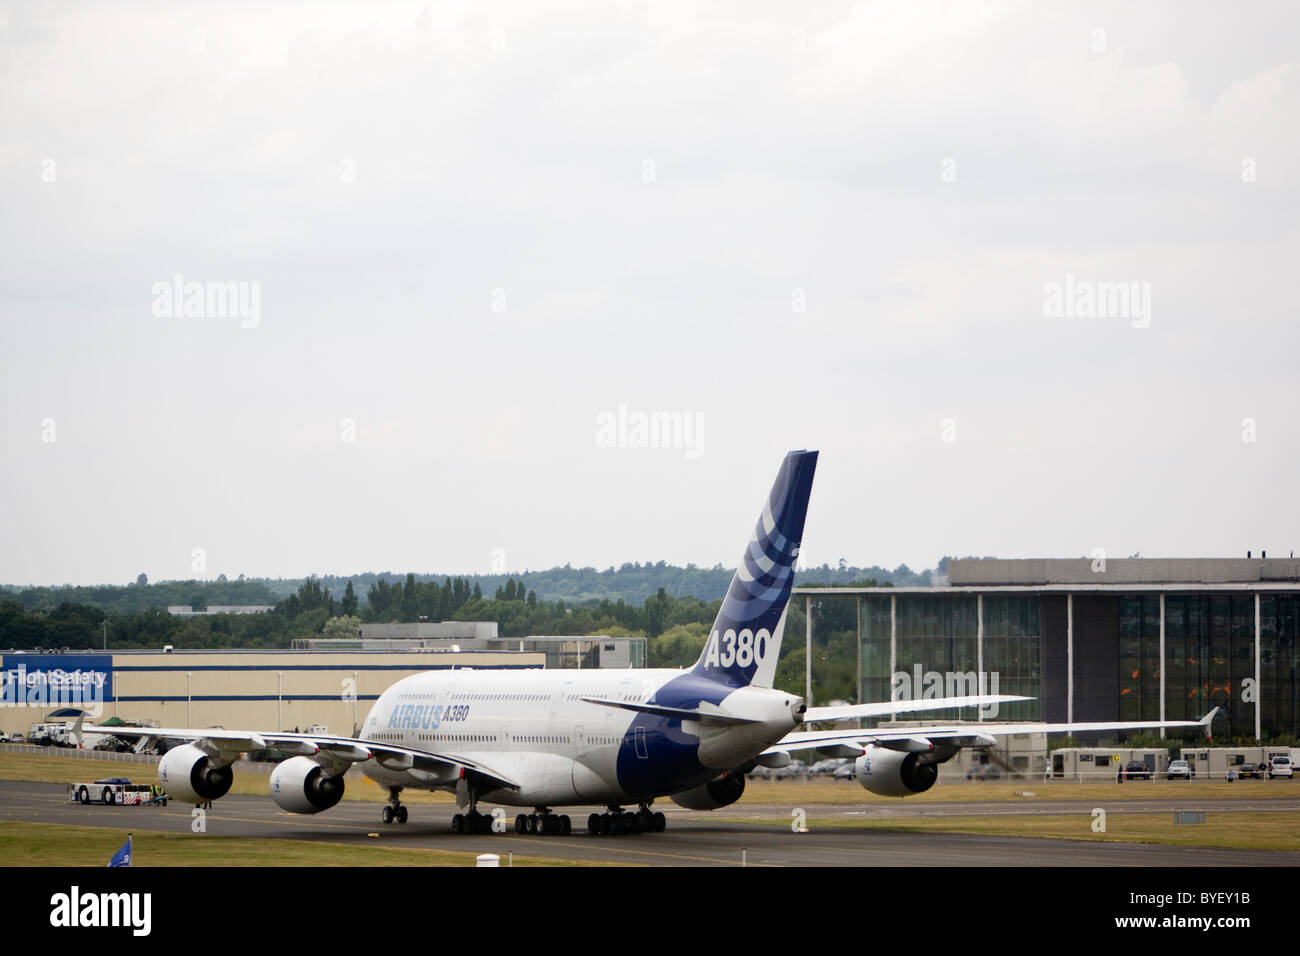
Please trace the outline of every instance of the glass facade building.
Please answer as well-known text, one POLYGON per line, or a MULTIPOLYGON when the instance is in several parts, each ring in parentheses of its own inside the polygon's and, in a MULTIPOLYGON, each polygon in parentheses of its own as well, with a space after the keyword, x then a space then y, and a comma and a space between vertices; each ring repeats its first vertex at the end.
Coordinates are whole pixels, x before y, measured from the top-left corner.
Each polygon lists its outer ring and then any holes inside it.
MULTIPOLYGON (((860 656, 859 697, 864 702, 979 693, 1021 694, 1036 700, 1002 706, 982 719, 1068 721, 1197 720, 1215 706, 1223 709, 1213 728, 1215 737, 1300 736, 1300 587, 1211 586, 1071 587, 1055 585, 1039 587, 834 588, 797 589, 795 599, 856 602, 860 656)), ((980 716, 971 708, 960 714, 949 711, 925 715, 977 720, 980 716)), ((812 629, 817 632, 817 611, 813 609, 812 629)))

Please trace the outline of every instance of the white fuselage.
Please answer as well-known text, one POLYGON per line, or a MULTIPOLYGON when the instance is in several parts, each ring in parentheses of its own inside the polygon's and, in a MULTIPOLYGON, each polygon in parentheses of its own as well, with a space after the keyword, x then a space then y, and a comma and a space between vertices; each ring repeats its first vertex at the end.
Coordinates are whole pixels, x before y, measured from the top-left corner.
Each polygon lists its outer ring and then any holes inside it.
MULTIPOLYGON (((785 692, 754 687, 729 688, 679 670, 599 670, 433 671, 414 675, 393 685, 375 702, 361 730, 361 739, 471 760, 520 786, 519 790, 501 788, 479 795, 488 802, 519 806, 618 804, 670 794, 694 787, 746 762, 799 724, 801 699, 785 692), (685 697, 687 706, 715 707, 752 722, 741 724, 675 719, 585 701, 587 697, 635 704, 664 703, 665 696, 685 697), (701 704, 701 693, 715 699, 701 704)), ((373 758, 362 765, 365 774, 384 786, 455 790, 459 773, 449 769, 444 775, 382 764, 373 758)))

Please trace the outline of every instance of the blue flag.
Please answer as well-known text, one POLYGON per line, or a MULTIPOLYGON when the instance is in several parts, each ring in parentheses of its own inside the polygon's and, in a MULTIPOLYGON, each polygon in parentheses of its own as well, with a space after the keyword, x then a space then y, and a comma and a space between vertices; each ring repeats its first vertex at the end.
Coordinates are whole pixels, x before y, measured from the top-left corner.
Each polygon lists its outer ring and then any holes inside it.
POLYGON ((107 865, 109 867, 129 867, 131 862, 132 850, 132 835, 128 834, 127 841, 114 855, 107 865))

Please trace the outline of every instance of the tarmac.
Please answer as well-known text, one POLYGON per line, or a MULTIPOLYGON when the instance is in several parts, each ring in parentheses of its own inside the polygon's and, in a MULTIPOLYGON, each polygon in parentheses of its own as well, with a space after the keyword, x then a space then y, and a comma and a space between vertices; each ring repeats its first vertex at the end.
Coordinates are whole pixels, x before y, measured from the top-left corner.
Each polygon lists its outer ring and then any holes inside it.
MULTIPOLYGON (((598 837, 585 833, 586 808, 569 812, 575 827, 568 837, 517 835, 511 832, 482 836, 452 836, 449 824, 455 808, 448 804, 409 804, 410 823, 386 825, 379 822, 380 803, 346 800, 323 814, 304 816, 282 812, 268 797, 226 796, 206 812, 208 835, 318 841, 340 844, 497 853, 505 865, 510 854, 635 865, 704 866, 866 866, 975 867, 1002 866, 1104 867, 1155 866, 1191 867, 1300 865, 1299 852, 994 836, 903 832, 824 825, 832 820, 879 819, 895 816, 1030 815, 1090 811, 1087 801, 1039 801, 1032 806, 978 801, 891 807, 824 805, 805 806, 807 833, 759 821, 790 817, 789 805, 737 804, 712 816, 665 805, 668 827, 665 833, 598 837)), ((69 802, 64 784, 0 781, 0 820, 190 834, 192 807, 172 802, 166 808, 81 805, 69 802)), ((1294 800, 1258 799, 1197 801, 1196 809, 1262 812, 1295 810, 1294 800)), ((1170 813, 1174 808, 1168 801, 1107 801, 1107 812, 1170 813)), ((513 821, 515 810, 508 810, 506 820, 513 821)))

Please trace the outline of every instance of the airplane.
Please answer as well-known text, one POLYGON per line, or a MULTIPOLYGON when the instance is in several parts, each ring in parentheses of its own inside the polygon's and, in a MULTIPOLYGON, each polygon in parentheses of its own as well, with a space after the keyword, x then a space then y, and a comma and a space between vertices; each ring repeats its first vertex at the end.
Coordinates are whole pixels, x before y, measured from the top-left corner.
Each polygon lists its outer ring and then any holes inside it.
MULTIPOLYGON (((803 722, 805 707, 802 697, 773 688, 795 563, 798 558, 818 451, 796 451, 786 454, 697 663, 687 669, 491 671, 457 670, 420 673, 400 680, 378 697, 355 738, 275 732, 85 727, 85 731, 185 740, 159 759, 159 781, 175 801, 199 804, 223 797, 233 785, 232 763, 243 753, 272 747, 291 755, 270 774, 271 797, 285 811, 310 814, 333 808, 344 795, 344 774, 353 764, 390 792, 382 821, 405 823, 409 815, 399 796, 405 788, 455 792, 459 811, 451 820, 454 833, 490 833, 493 817, 478 811, 479 802, 533 809, 515 816, 516 833, 568 834, 573 823, 555 807, 604 805, 606 812, 589 814, 586 827, 594 834, 664 830, 665 816, 650 807, 661 796, 693 809, 719 808, 741 798, 745 777, 735 772, 803 722)), ((980 703, 1014 698, 987 696, 980 703)))
MULTIPOLYGON (((663 796, 690 810, 712 810, 737 802, 744 792, 746 771, 807 719, 804 699, 773 687, 818 451, 793 451, 785 456, 697 662, 689 669, 475 671, 471 669, 424 672, 400 680, 379 696, 355 737, 276 732, 83 726, 79 716, 72 732, 79 744, 83 732, 183 740, 160 758, 157 779, 176 803, 204 804, 227 795, 233 783, 233 764, 243 753, 273 748, 290 755, 270 775, 270 796, 284 811, 312 815, 332 808, 343 798, 346 772, 354 765, 389 792, 380 817, 385 824, 406 823, 410 814, 399 798, 404 789, 450 791, 457 797, 452 833, 497 833, 494 816, 479 812, 479 802, 532 810, 514 817, 515 833, 568 835, 573 822, 556 807, 603 806, 605 811, 587 816, 587 832, 598 835, 664 831, 667 820, 651 806, 663 796)), ((819 721, 864 716, 863 706, 898 712, 993 704, 1027 699, 1012 695, 971 696, 815 710, 819 721)))
MULTIPOLYGON (((792 732, 757 757, 756 764, 776 768, 790 764, 790 751, 814 750, 829 757, 855 758, 855 779, 868 791, 878 796, 905 797, 928 791, 937 782, 939 765, 955 756, 964 747, 983 749, 997 746, 997 736, 1034 733, 1077 733, 1199 727, 1209 736, 1213 720, 1221 709, 1217 706, 1197 721, 1161 721, 1038 723, 1030 722, 970 723, 887 729, 857 728, 792 732)), ((893 714, 893 708, 901 703, 910 711, 922 710, 925 702, 912 700, 881 704, 849 705, 837 708, 807 708, 805 722, 875 717, 893 714)))

